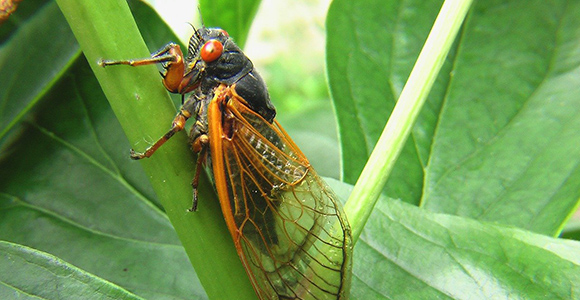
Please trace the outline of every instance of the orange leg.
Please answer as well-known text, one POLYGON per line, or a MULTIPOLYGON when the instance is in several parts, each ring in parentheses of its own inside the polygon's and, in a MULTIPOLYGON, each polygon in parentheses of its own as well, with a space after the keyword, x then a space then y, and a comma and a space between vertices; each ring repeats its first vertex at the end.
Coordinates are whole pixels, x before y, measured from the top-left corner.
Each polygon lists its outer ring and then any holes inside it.
MULTIPOLYGON (((183 55, 179 45, 170 42, 157 52, 151 54, 151 58, 122 60, 101 60, 97 63, 102 67, 117 65, 141 66, 150 64, 163 63, 164 72, 162 73, 164 86, 171 92, 174 93, 180 92, 180 86, 184 78, 185 65, 183 55)), ((189 78, 184 80, 189 81, 189 78)))
POLYGON ((177 132, 181 131, 184 127, 187 120, 191 115, 189 112, 182 109, 174 119, 170 130, 152 145, 143 152, 135 152, 132 148, 130 154, 132 159, 136 160, 152 156, 155 151, 160 147, 168 140, 177 132))

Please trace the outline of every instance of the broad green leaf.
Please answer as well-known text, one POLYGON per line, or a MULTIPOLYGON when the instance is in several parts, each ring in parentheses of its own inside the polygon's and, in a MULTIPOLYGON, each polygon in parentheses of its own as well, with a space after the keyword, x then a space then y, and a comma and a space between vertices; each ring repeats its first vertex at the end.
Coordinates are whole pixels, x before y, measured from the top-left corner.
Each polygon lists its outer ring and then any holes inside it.
MULTIPOLYGON (((65 73, 76 58, 81 54, 76 40, 54 1, 30 0, 24 5, 19 6, 17 11, 1 26, 3 34, 11 38, 5 40, 0 49, 0 98, 0 139, 4 137, 38 102, 41 98, 65 73), (11 28, 11 32, 6 31, 11 28)), ((142 31, 151 51, 155 51, 168 42, 171 36, 173 41, 178 41, 166 26, 157 26, 160 22, 158 17, 153 15, 152 10, 141 2, 131 1, 135 16, 139 22, 142 31), (157 23, 148 21, 155 17, 157 23)))
POLYGON ((49 2, 49 0, 29 0, 26 5, 21 6, 19 5, 16 6, 16 11, 13 11, 11 15, 0 24, 0 44, 4 44, 6 40, 10 38, 17 32, 17 28, 21 26, 25 23, 38 12, 39 8, 49 2))
POLYGON ((129 144, 85 61, 80 59, 73 68, 74 72, 59 82, 43 100, 34 119, 22 125, 22 134, 4 151, 0 160, 0 239, 32 247, 51 254, 86 271, 101 277, 145 298, 160 299, 188 299, 192 297, 204 297, 204 292, 169 221, 157 202, 140 165, 128 159, 129 144))
POLYGON ((473 9, 462 36, 454 67, 454 76, 450 83, 431 152, 431 158, 426 170, 424 205, 427 209, 513 225, 549 235, 557 235, 565 221, 574 210, 580 197, 580 74, 580 48, 576 47, 580 42, 580 21, 577 17, 580 12, 580 2, 558 1, 546 2, 540 1, 479 2, 473 9))
POLYGON ((233 37, 237 44, 242 48, 245 44, 252 21, 258 9, 260 2, 259 0, 200 0, 199 3, 202 14, 203 24, 208 27, 218 27, 227 31, 231 37, 233 37))
MULTIPOLYGON (((349 183, 355 183, 387 120, 426 38, 441 5, 441 1, 383 1, 377 0, 361 2, 342 0, 335 0, 329 10, 327 20, 327 64, 330 89, 335 106, 339 126, 342 160, 342 179, 349 183)), ((441 76, 428 101, 419 122, 408 141, 387 184, 386 190, 390 196, 400 198, 408 202, 418 204, 422 194, 423 168, 429 157, 429 150, 441 103, 448 76, 441 76)), ((442 74, 449 74, 450 64, 443 66, 442 74)))
MULTIPOLYGON (((43 6, 37 0, 33 5, 41 7, 33 15, 15 27, 9 39, 5 40, 0 49, 0 97, 0 141, 41 98, 46 92, 66 70, 74 59, 80 54, 79 48, 73 35, 55 3, 50 1, 43 6)), ((20 15, 18 11, 11 17, 11 22, 16 22, 20 15)), ((25 10, 22 14, 29 13, 25 10)))
MULTIPOLYGON (((377 205, 355 248, 353 282, 351 299, 578 299, 577 291, 580 287, 580 242, 548 237, 512 227, 506 227, 460 217, 430 212, 397 200, 383 199, 377 205)), ((335 181, 328 181, 336 192, 343 197, 348 197, 351 186, 335 181)))
MULTIPOLYGON (((564 1, 478 1, 473 7, 458 41, 456 52, 451 55, 435 86, 387 185, 386 194, 414 204, 419 197, 423 206, 431 210, 507 224, 556 236, 577 205, 580 194, 579 101, 578 44, 580 40, 578 18, 580 3, 564 1)), ((346 181, 351 182, 355 179, 376 139, 411 66, 411 58, 415 56, 430 27, 436 3, 393 2, 373 1, 360 5, 348 1, 336 0, 329 11, 328 26, 328 70, 332 94, 337 108, 346 181)))
POLYGON ((113 284, 112 284, 63 261, 55 256, 26 247, 6 242, 0 240, 0 299, 128 299, 143 299, 113 284))

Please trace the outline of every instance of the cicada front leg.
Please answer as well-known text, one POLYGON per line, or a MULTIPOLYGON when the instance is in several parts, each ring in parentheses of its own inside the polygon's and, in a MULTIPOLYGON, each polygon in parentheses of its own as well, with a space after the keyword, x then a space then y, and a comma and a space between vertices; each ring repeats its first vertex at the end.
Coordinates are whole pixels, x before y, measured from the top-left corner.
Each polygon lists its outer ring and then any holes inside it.
MULTIPOLYGON (((103 60, 99 61, 99 65, 103 67, 117 65, 141 66, 151 64, 162 63, 164 71, 162 73, 163 83, 167 90, 173 93, 179 93, 183 95, 196 87, 192 84, 192 79, 198 72, 190 72, 185 75, 185 63, 183 55, 179 45, 170 42, 157 52, 152 53, 151 57, 143 59, 115 60, 103 60)), ((174 119, 170 130, 151 146, 141 153, 131 150, 131 159, 140 159, 151 156, 154 152, 175 134, 175 133, 184 129, 185 123, 192 115, 196 109, 193 104, 186 105, 184 104, 174 119)))
POLYGON ((200 116, 202 109, 199 95, 191 95, 187 101, 183 101, 184 95, 196 89, 199 85, 199 81, 202 71, 196 60, 188 61, 185 60, 179 45, 173 43, 169 43, 157 52, 151 54, 151 57, 142 59, 116 60, 102 60, 97 63, 103 67, 117 65, 139 66, 151 64, 161 63, 163 67, 161 74, 163 78, 162 82, 167 90, 173 93, 177 93, 182 95, 182 106, 173 121, 170 130, 149 147, 143 152, 135 152, 132 148, 130 154, 131 158, 136 160, 149 157, 176 133, 184 129, 187 120, 195 114, 197 121, 192 132, 195 130, 200 131, 195 136, 194 150, 201 155, 197 162, 198 170, 192 184, 194 187, 194 198, 191 210, 195 210, 197 205, 197 186, 198 182, 200 165, 205 159, 208 140, 207 137, 207 125, 204 125, 200 116), (188 68, 186 72, 186 65, 188 68))
POLYGON ((180 87, 184 85, 183 81, 190 80, 184 76, 185 66, 184 57, 179 45, 173 43, 169 43, 159 50, 151 54, 151 57, 142 59, 116 60, 102 60, 97 63, 102 67, 117 65, 139 66, 160 63, 162 63, 164 71, 161 74, 163 78, 163 83, 167 90, 173 93, 181 93, 180 87))

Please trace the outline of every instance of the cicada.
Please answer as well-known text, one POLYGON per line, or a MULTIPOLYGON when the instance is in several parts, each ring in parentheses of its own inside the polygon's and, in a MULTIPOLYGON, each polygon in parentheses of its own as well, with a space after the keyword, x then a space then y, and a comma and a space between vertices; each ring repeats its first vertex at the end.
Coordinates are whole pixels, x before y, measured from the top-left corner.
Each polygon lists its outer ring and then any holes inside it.
POLYGON ((197 206, 197 188, 200 171, 204 165, 212 176, 226 223, 242 263, 259 298, 264 299, 347 299, 349 293, 351 270, 352 240, 350 227, 336 195, 316 173, 305 156, 275 119, 276 112, 265 84, 251 61, 224 30, 204 26, 195 30, 189 42, 187 56, 183 55, 179 45, 170 43, 146 59, 114 61, 100 61, 101 66, 122 64, 134 66, 156 63, 162 63, 163 84, 170 92, 182 95, 182 105, 167 133, 142 153, 131 150, 131 158, 136 159, 150 157, 157 149, 177 132, 183 130, 187 119, 194 117, 195 121, 189 132, 192 149, 198 154, 196 174, 192 183, 194 190, 192 212, 197 206))

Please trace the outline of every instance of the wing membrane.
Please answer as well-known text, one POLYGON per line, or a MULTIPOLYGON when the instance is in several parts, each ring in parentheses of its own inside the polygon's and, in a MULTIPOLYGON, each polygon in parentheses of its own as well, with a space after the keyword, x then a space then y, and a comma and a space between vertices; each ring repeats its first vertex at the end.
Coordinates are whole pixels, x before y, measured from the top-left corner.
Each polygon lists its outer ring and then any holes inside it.
POLYGON ((215 181, 224 215, 240 256, 255 288, 261 299, 340 299, 347 295, 350 282, 350 254, 351 246, 350 229, 336 196, 312 168, 302 153, 275 120, 272 125, 244 105, 244 101, 227 87, 218 91, 208 110, 211 152, 215 181))

